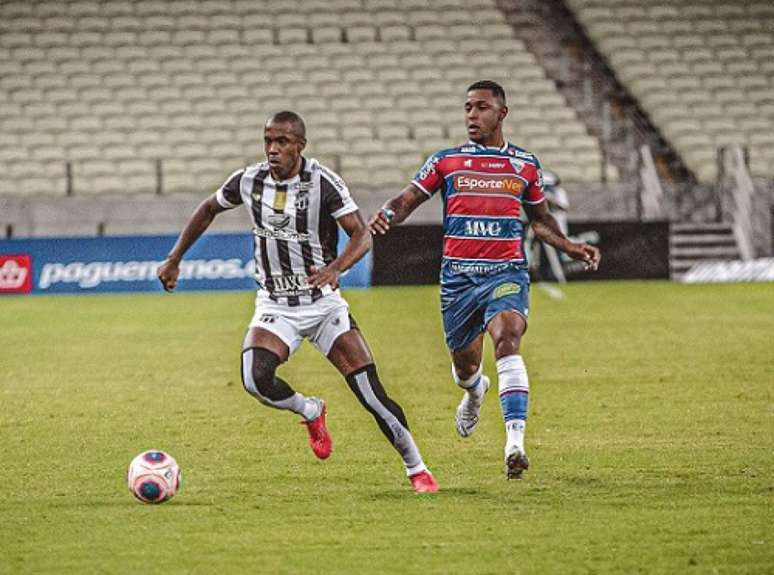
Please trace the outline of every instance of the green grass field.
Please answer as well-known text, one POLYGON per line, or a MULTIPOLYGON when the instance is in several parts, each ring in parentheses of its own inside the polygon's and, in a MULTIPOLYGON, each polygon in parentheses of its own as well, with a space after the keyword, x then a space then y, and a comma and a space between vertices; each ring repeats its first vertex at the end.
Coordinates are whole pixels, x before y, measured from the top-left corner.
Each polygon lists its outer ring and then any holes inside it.
MULTIPOLYGON (((313 458, 297 416, 264 408, 243 391, 239 378, 240 342, 252 309, 252 293, 0 298, 0 573, 393 573, 397 574, 624 573, 774 573, 774 285, 685 286, 656 282, 570 284, 562 301, 533 289, 530 328, 522 346, 531 379, 531 414, 527 437, 532 467, 522 482, 505 482, 502 470, 503 429, 496 392, 489 395, 477 433, 465 441, 456 436, 452 417, 461 392, 451 383, 435 287, 351 291, 345 294, 374 352, 384 385, 405 409, 415 437, 443 490, 435 496, 415 496, 405 478, 400 461, 332 367, 307 343, 279 373, 303 392, 326 397, 335 452, 325 463, 313 458), (183 467, 184 486, 175 499, 161 506, 142 505, 129 494, 125 482, 126 465, 135 454, 150 447, 169 450, 183 467)), ((490 346, 484 369, 495 378, 490 346)))

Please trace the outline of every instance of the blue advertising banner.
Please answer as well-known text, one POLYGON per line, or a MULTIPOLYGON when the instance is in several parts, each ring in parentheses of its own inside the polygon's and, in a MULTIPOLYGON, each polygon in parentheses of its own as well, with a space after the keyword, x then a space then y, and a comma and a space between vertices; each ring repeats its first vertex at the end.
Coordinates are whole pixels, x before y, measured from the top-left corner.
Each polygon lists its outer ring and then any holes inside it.
MULTIPOLYGON (((0 293, 81 293, 106 292, 163 291, 156 275, 156 270, 175 242, 176 236, 132 236, 85 238, 51 238, 0 240, 0 293)), ((182 263, 177 290, 184 291, 213 290, 255 290, 252 233, 232 233, 227 234, 206 234, 190 249, 182 263)), ((341 278, 341 287, 366 287, 370 285, 370 254, 368 254, 341 278)), ((339 245, 340 251, 348 239, 345 234, 340 234, 339 245)))

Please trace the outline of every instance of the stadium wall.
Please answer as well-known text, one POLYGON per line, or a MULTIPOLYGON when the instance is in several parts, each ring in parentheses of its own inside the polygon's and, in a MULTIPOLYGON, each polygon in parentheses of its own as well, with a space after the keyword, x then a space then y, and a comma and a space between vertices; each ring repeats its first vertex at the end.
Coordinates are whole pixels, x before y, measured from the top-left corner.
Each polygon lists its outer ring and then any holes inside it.
MULTIPOLYGON (((587 221, 568 223, 571 237, 599 246, 603 253, 602 266, 595 272, 585 272, 582 264, 563 257, 562 262, 566 278, 570 280, 623 279, 669 279, 669 245, 670 223, 665 221, 587 221)), ((389 234, 374 239, 372 285, 405 285, 437 283, 440 269, 443 233, 441 225, 407 225, 393 228, 389 234)))
MULTIPOLYGON (((174 243, 176 235, 38 238, 0 240, 0 294, 39 294, 162 291, 156 277, 156 270, 174 243)), ((599 271, 587 274, 580 263, 564 259, 563 264, 566 277, 572 280, 615 279, 667 279, 669 275, 669 224, 665 222, 598 222, 570 222, 570 234, 576 238, 599 246, 605 255, 599 271)), ((439 225, 405 225, 393 229, 390 234, 375 237, 373 250, 342 278, 342 287, 367 287, 371 285, 409 285, 438 283, 444 229, 439 225)), ((208 233, 194 245, 181 265, 180 290, 255 290, 253 271, 252 233, 238 233, 208 233)), ((338 241, 340 250, 347 239, 342 233, 338 241)))

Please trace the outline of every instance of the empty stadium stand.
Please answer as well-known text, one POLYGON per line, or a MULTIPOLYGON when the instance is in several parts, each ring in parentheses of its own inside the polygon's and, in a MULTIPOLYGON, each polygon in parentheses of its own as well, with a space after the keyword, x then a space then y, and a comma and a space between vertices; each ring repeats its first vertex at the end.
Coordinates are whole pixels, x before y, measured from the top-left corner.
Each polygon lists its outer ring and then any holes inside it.
POLYGON ((590 36, 609 63, 617 76, 635 97, 701 182, 714 182, 717 176, 718 148, 733 144, 741 144, 749 150, 752 175, 774 178, 774 6, 771 2, 743 0, 695 0, 684 2, 669 2, 662 0, 566 0, 590 36))
MULTIPOLYGON (((508 139, 536 153, 566 181, 595 182, 617 174, 605 161, 597 138, 593 136, 491 0, 177 0, 25 1, 0 2, 0 195, 22 194, 65 195, 154 193, 160 184, 166 192, 202 192, 212 190, 234 169, 260 156, 262 120, 270 113, 289 108, 300 112, 307 121, 310 138, 309 154, 339 170, 353 189, 391 194, 411 176, 429 152, 465 140, 462 107, 465 86, 483 77, 500 81, 508 92, 511 111, 507 124, 508 139)), ((752 85, 735 90, 761 89, 752 85)))

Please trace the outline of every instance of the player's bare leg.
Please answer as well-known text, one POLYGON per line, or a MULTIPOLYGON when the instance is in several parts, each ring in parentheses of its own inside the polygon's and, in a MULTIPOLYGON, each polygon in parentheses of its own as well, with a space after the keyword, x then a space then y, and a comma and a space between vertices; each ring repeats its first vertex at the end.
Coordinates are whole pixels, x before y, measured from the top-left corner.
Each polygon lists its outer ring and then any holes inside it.
POLYGON ((480 417, 480 411, 484 397, 490 386, 489 378, 483 374, 482 362, 483 342, 483 333, 462 349, 452 351, 452 375, 455 383, 465 391, 455 413, 455 426, 458 433, 461 437, 468 437, 473 433, 480 417))
POLYGON ((417 493, 425 493, 438 491, 438 486, 425 464, 410 432, 405 415, 401 407, 387 395, 379 379, 372 355, 360 331, 356 329, 350 329, 337 338, 328 355, 330 361, 346 379, 347 383, 360 402, 374 418, 383 433, 401 456, 412 486, 417 493))
POLYGON ((506 429, 505 470, 507 479, 520 479, 524 471, 528 469, 529 464, 524 445, 524 437, 528 407, 529 385, 526 368, 520 352, 520 343, 527 326, 525 318, 514 311, 503 311, 494 316, 487 326, 487 330, 492 338, 497 363, 499 395, 506 429))
POLYGON ((321 459, 327 458, 332 450, 332 441, 325 426, 326 406, 322 399, 311 397, 307 397, 292 389, 288 383, 275 375, 277 367, 289 358, 289 347, 276 335, 262 328, 251 327, 244 338, 242 357, 242 379, 245 390, 262 403, 273 408, 292 411, 302 416, 309 434, 310 445, 315 455, 321 459))

